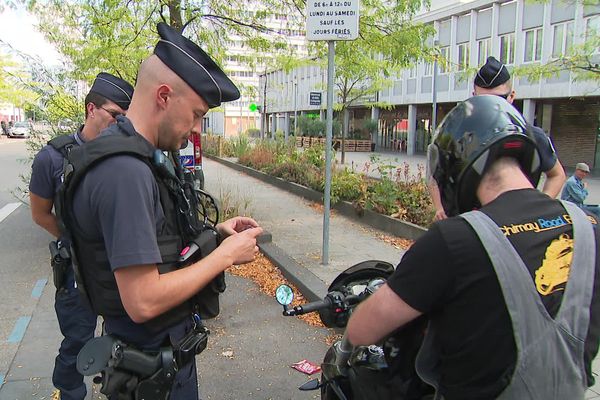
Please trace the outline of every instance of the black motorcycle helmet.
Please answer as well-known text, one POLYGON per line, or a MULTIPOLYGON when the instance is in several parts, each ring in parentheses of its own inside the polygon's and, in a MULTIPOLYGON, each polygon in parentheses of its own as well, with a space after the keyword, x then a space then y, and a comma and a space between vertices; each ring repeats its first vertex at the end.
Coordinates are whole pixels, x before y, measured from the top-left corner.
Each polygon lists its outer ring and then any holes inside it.
POLYGON ((476 194, 482 176, 495 161, 502 157, 512 157, 518 161, 522 170, 533 186, 537 186, 541 172, 539 156, 535 142, 529 135, 527 125, 521 114, 502 97, 491 95, 482 95, 472 97, 454 107, 444 119, 437 130, 432 143, 428 146, 427 170, 436 181, 440 190, 442 204, 448 217, 480 207, 476 194))

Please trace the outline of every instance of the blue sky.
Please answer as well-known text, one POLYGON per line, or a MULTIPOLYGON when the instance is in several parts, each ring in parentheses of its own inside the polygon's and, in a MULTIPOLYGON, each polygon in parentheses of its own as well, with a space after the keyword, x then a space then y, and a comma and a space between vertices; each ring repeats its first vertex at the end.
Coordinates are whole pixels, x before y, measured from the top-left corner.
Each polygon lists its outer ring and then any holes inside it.
POLYGON ((37 19, 26 11, 22 6, 17 9, 13 9, 6 7, 0 14, 0 39, 9 44, 16 49, 32 56, 38 56, 48 65, 56 65, 60 64, 59 55, 51 44, 46 41, 41 33, 36 30, 37 19))

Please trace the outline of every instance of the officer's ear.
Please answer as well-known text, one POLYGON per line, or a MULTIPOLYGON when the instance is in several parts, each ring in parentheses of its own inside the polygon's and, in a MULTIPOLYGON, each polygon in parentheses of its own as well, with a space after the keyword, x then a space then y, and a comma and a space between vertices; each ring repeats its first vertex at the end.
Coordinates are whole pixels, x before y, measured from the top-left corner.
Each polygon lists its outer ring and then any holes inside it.
POLYGON ((171 87, 166 84, 162 84, 157 88, 156 93, 156 98, 157 106, 161 109, 166 109, 166 108, 168 104, 172 99, 172 95, 173 91, 171 87))
POLYGON ((95 104, 91 102, 88 102, 85 106, 85 116, 86 120, 88 117, 93 117, 96 109, 97 108, 95 104))

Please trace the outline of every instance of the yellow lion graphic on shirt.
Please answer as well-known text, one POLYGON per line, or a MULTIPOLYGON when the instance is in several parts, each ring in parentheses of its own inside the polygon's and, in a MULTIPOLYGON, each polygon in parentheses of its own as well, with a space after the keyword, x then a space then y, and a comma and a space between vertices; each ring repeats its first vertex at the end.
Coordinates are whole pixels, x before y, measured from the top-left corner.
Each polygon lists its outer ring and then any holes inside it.
POLYGON ((545 255, 540 268, 535 271, 535 282, 538 292, 543 295, 547 295, 560 290, 564 290, 564 287, 557 287, 567 282, 573 255, 573 240, 567 234, 563 234, 559 238, 552 241, 546 250, 545 255))

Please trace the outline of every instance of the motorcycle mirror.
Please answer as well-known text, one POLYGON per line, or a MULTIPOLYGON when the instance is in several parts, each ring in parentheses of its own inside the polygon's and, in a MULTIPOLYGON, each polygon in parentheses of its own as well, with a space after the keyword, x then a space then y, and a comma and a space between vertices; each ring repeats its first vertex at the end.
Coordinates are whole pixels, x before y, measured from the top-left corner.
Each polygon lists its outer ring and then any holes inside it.
POLYGON ((302 391, 309 391, 318 389, 321 386, 319 380, 317 379, 313 379, 309 381, 308 381, 299 387, 298 389, 302 391))
POLYGON ((283 284, 277 287, 275 296, 279 304, 283 305, 281 306, 286 306, 292 303, 294 296, 292 288, 287 285, 283 284))

